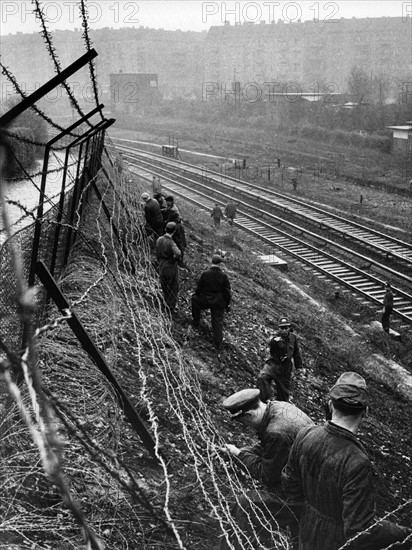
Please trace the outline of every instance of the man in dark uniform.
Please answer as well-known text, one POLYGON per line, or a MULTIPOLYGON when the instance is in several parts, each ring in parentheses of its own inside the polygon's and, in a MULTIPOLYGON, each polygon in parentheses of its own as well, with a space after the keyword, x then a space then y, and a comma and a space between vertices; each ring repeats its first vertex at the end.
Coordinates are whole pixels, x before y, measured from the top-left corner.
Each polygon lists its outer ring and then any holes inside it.
POLYGON ((277 398, 278 401, 289 401, 290 391, 290 383, 293 363, 296 369, 302 368, 302 362, 297 337, 290 330, 291 325, 287 318, 281 318, 278 325, 278 332, 269 342, 270 356, 265 365, 258 375, 257 386, 260 391, 260 399, 265 402, 272 396, 271 384, 272 380, 275 382, 277 398))
POLYGON ((218 204, 219 203, 215 203, 211 213, 211 216, 213 220, 215 229, 218 230, 220 227, 220 223, 223 218, 223 213, 221 209, 218 204))
POLYGON ((373 467, 365 449, 356 436, 359 427, 367 412, 369 397, 365 381, 362 376, 354 372, 347 372, 342 374, 330 391, 328 404, 332 419, 322 426, 304 428, 299 432, 291 449, 288 462, 282 474, 283 488, 290 499, 303 505, 299 531, 300 550, 337 550, 344 547, 350 550, 378 550, 390 546, 391 549, 411 549, 412 539, 402 544, 405 538, 412 535, 412 530, 387 521, 380 521, 375 524, 375 514, 376 506, 373 467))
POLYGON ((179 288, 179 277, 178 264, 181 254, 179 249, 173 239, 173 234, 177 225, 173 222, 169 222, 166 226, 166 231, 165 235, 158 238, 156 244, 157 257, 159 264, 159 269, 160 281, 164 296, 165 303, 173 314, 176 307, 179 288))
POLYGON ((164 235, 164 220, 161 212, 161 208, 158 201, 150 196, 146 191, 141 195, 141 199, 144 204, 144 212, 146 223, 146 229, 149 235, 154 234, 155 238, 164 235))
MULTIPOLYGON (((278 526, 283 529, 289 527, 293 536, 298 537, 298 521, 299 509, 286 506, 281 487, 281 472, 287 462, 290 449, 300 429, 314 424, 310 418, 302 411, 292 404, 284 402, 272 401, 266 404, 259 399, 259 389, 248 389, 237 392, 226 399, 222 404, 231 414, 232 419, 239 421, 242 425, 251 427, 257 430, 260 443, 254 446, 239 448, 231 444, 226 445, 224 450, 237 458, 249 472, 251 476, 262 483, 266 489, 257 491, 248 491, 245 496, 240 497, 234 507, 232 513, 238 525, 240 534, 231 533, 228 537, 234 548, 245 548, 240 544, 247 537, 253 537, 252 525, 262 543, 274 548, 272 537, 253 510, 253 505, 259 509, 260 513, 266 514, 266 520, 274 531, 278 531, 278 526), (276 522, 272 521, 267 511, 271 513, 276 522)), ((229 548, 228 539, 222 538, 219 550, 229 548)), ((256 548, 261 546, 256 544, 256 548)))
POLYGON ((382 326, 384 331, 389 334, 390 328, 390 316, 392 312, 393 308, 393 298, 394 300, 393 294, 390 283, 388 281, 385 285, 385 293, 383 303, 383 311, 381 320, 382 326))
POLYGON ((187 244, 185 232, 182 219, 179 211, 177 207, 174 202, 174 197, 171 195, 165 197, 166 203, 166 210, 164 216, 166 222, 172 222, 176 223, 176 229, 173 238, 179 249, 181 253, 180 264, 183 268, 184 265, 183 260, 184 254, 187 244))
POLYGON ((225 214, 228 221, 229 225, 233 225, 233 222, 236 217, 237 209, 236 210, 236 205, 234 201, 229 201, 226 206, 225 209, 224 214, 225 214))
POLYGON ((213 335, 213 339, 216 347, 219 351, 223 348, 223 322, 225 309, 229 310, 231 299, 231 289, 229 279, 226 273, 221 270, 220 265, 222 258, 219 254, 214 254, 212 258, 212 264, 210 268, 202 273, 198 282, 196 290, 192 297, 192 311, 193 325, 196 329, 200 324, 201 311, 205 309, 210 309, 213 335))

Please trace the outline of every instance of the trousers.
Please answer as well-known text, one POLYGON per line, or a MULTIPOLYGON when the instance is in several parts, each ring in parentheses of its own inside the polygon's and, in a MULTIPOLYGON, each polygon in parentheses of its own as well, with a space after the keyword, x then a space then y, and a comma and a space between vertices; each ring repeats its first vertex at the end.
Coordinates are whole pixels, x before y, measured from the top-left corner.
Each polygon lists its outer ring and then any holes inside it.
POLYGON ((289 401, 291 384, 292 364, 290 360, 283 361, 279 364, 271 359, 269 359, 259 374, 256 383, 257 387, 260 391, 260 399, 264 402, 266 402, 272 398, 272 389, 271 384, 273 379, 276 387, 276 399, 279 401, 289 401))
POLYGON ((221 347, 223 342, 223 330, 224 312, 224 308, 214 307, 209 304, 206 300, 199 296, 193 295, 192 298, 192 313, 193 323, 196 327, 200 323, 201 311, 206 309, 210 309, 211 313, 211 319, 213 338, 216 347, 221 347))
POLYGON ((164 301, 172 312, 176 306, 178 297, 179 287, 179 277, 178 264, 162 260, 159 263, 159 270, 160 282, 164 297, 164 301))
POLYGON ((390 316, 392 312, 393 308, 392 306, 386 306, 382 315, 381 322, 384 331, 388 333, 389 333, 390 325, 390 316))

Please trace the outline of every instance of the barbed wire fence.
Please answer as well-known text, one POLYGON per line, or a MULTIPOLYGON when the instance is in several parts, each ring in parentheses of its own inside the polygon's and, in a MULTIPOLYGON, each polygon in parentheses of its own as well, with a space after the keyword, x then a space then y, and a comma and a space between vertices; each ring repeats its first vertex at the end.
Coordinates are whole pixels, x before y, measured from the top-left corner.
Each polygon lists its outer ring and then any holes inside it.
MULTIPOLYGON (((218 396, 205 395, 194 364, 173 340, 169 314, 163 310, 162 295, 144 230, 139 198, 142 190, 138 178, 125 168, 121 173, 115 168, 120 156, 106 135, 104 150, 100 142, 94 140, 88 153, 78 151, 73 155, 75 170, 65 172, 74 184, 60 203, 61 193, 45 198, 54 205, 41 218, 15 201, 23 219, 35 219, 41 224, 40 259, 50 266, 59 228, 54 274, 66 295, 70 297, 70 307, 62 313, 47 298, 37 279, 35 293, 28 286, 34 228, 33 224, 12 234, 6 208, 12 202, 3 195, 6 241, 0 250, 2 284, 0 329, 1 373, 10 402, 0 410, 0 426, 2 437, 0 486, 2 490, 0 533, 7 543, 47 549, 189 548, 199 524, 188 525, 178 512, 183 492, 198 493, 203 501, 202 512, 218 535, 225 538, 230 548, 264 548, 262 533, 271 539, 271 548, 291 549, 289 539, 278 529, 276 520, 264 506, 258 507, 249 499, 247 489, 259 490, 258 484, 240 472, 235 459, 225 458, 216 450, 225 443, 215 424, 213 409, 218 407, 218 396), (142 442, 124 421, 117 395, 73 336, 67 324, 74 312, 79 315, 122 384, 147 421, 154 438, 158 467, 149 462, 142 442), (250 524, 249 538, 240 531, 232 514, 233 502, 244 509, 250 524), (173 474, 174 461, 187 472, 187 487, 184 492, 173 474), (262 529, 258 533, 250 515, 260 518, 262 529), (17 386, 15 373, 23 374, 23 381, 17 386), (30 337, 23 342, 24 326, 30 337), (69 261, 66 243, 70 240, 69 261), (130 462, 131 450, 137 459, 130 462)), ((85 1, 80 3, 87 48, 91 48, 85 1)))

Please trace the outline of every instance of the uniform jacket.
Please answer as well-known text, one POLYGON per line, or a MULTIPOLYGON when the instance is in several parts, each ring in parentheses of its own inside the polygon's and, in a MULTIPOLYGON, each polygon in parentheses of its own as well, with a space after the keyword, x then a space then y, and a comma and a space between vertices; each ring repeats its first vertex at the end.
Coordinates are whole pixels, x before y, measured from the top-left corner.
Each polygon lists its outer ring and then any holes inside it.
POLYGON ((176 260, 180 258, 181 254, 179 249, 173 239, 171 235, 166 234, 158 238, 156 242, 156 247, 157 257, 160 264, 165 263, 173 264, 176 260))
POLYGON ((300 429, 313 423, 309 417, 294 405, 286 402, 276 401, 269 401, 267 408, 258 431, 260 443, 256 446, 243 448, 238 457, 246 467, 252 476, 260 481, 270 490, 274 490, 280 487, 282 469, 286 465, 291 447, 300 429))
POLYGON ((195 295, 202 298, 212 307, 223 309, 229 306, 231 301, 231 289, 229 279, 226 273, 221 270, 219 266, 215 265, 210 268, 201 274, 195 293, 195 295))
POLYGON ((231 202, 228 202, 225 209, 225 215, 229 218, 235 218, 236 216, 236 207, 235 203, 231 202))
POLYGON ((282 349, 276 343, 274 339, 277 335, 270 340, 269 345, 270 357, 266 362, 261 372, 262 374, 266 374, 277 377, 282 376, 290 376, 292 369, 292 358, 296 369, 303 367, 302 366, 302 360, 296 335, 290 332, 288 332, 286 338, 282 338, 282 349))
POLYGON ((171 222, 175 222, 177 224, 181 223, 181 217, 178 208, 174 205, 170 206, 172 207, 166 209, 165 216, 165 223, 171 222))
POLYGON ((389 288, 384 295, 383 306, 386 307, 393 307, 393 302, 394 298, 393 293, 389 288))
POLYGON ((173 235, 173 239, 176 243, 180 250, 184 251, 187 247, 187 243, 184 229, 181 216, 177 207, 174 205, 169 208, 167 208, 164 214, 165 224, 172 222, 176 223, 176 229, 173 235))
POLYGON ((164 223, 163 217, 162 215, 160 206, 157 200, 151 197, 145 204, 144 209, 145 218, 147 223, 150 227, 155 228, 160 226, 163 227, 164 223))
MULTIPOLYGON (((283 488, 288 497, 304 504, 300 522, 300 550, 337 550, 358 533, 368 528, 374 522, 375 510, 375 497, 372 464, 363 446, 353 433, 329 422, 322 426, 304 428, 298 435, 291 449, 289 460, 282 474, 282 482, 283 488)), ((407 534, 407 530, 389 522, 380 522, 379 527, 373 528, 368 535, 361 535, 352 543, 348 545, 347 550, 377 550, 397 540, 402 540, 407 534)))
POLYGON ((302 361, 299 348, 297 336, 291 332, 288 332, 286 338, 283 338, 286 350, 286 355, 290 363, 293 358, 295 368, 302 368, 302 361))
POLYGON ((214 206, 211 213, 211 217, 214 219, 219 219, 219 220, 223 218, 223 214, 221 208, 218 206, 214 206))

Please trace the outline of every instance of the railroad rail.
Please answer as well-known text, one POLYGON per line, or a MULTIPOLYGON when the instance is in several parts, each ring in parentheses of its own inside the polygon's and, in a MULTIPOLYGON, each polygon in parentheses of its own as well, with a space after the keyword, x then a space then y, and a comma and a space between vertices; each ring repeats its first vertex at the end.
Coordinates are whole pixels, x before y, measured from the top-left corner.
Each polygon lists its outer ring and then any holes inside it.
MULTIPOLYGON (((279 228, 285 221, 270 213, 248 203, 238 200, 239 208, 235 225, 268 244, 274 246, 288 255, 305 264, 315 271, 332 280, 342 288, 346 288, 362 297, 368 302, 381 306, 385 290, 385 281, 367 272, 340 258, 336 257, 317 246, 303 241, 298 237, 287 233, 279 228), (270 221, 263 221, 264 217, 270 221)), ((169 160, 159 159, 151 160, 151 155, 146 154, 136 159, 132 159, 136 152, 123 150, 129 163, 137 166, 139 170, 143 170, 148 174, 154 174, 160 176, 165 187, 175 194, 196 205, 209 211, 215 202, 226 203, 231 197, 233 186, 228 187, 230 194, 226 194, 198 181, 176 173, 174 167, 169 160)), ((412 324, 412 295, 399 288, 394 287, 394 309, 393 314, 407 324, 412 324)), ((370 262, 374 261, 340 245, 322 238, 324 246, 328 244, 339 247, 352 255, 356 254, 363 260, 370 262)), ((300 232, 311 233, 306 230, 287 222, 300 232)), ((392 270, 392 275, 399 274, 392 270)), ((385 265, 380 267, 388 269, 385 265)))
MULTIPOLYGON (((230 185, 233 193, 246 197, 250 200, 256 200, 257 194, 270 207, 282 210, 287 215, 295 215, 318 227, 322 230, 327 229, 362 246, 375 251, 391 260, 395 259, 412 267, 412 244, 390 236, 328 211, 300 200, 252 183, 237 179, 225 174, 224 181, 221 173, 185 162, 179 161, 170 165, 191 173, 201 175, 203 179, 208 178, 216 185, 226 187, 230 185)), ((131 147, 129 150, 163 160, 161 156, 131 147)), ((123 146, 125 151, 129 149, 123 146)))

